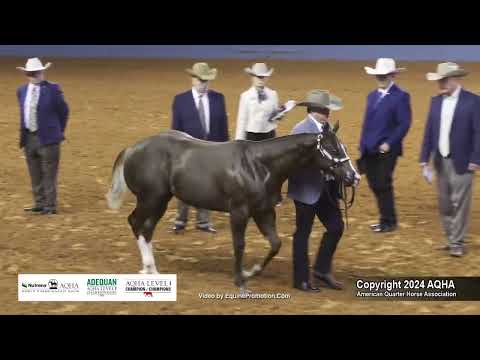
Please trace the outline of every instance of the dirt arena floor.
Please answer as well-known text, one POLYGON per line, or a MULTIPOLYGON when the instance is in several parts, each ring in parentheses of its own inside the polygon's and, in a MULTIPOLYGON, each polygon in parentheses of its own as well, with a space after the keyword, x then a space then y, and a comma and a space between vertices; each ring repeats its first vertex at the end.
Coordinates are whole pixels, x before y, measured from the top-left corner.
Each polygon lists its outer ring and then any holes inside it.
MULTIPOLYGON (((62 150, 59 180, 59 215, 52 217, 26 215, 22 208, 31 204, 30 182, 24 156, 18 147, 18 107, 14 91, 25 79, 14 67, 24 63, 25 59, 0 59, 0 102, 2 106, 0 148, 0 313, 6 314, 480 314, 480 304, 473 302, 396 302, 359 300, 353 297, 353 280, 359 276, 480 276, 480 192, 475 188, 469 239, 469 253, 462 259, 452 258, 436 249, 444 240, 438 215, 435 189, 424 182, 417 162, 430 95, 436 93, 436 85, 425 81, 425 73, 435 68, 435 63, 400 63, 409 70, 398 78, 398 83, 412 94, 413 124, 405 143, 405 155, 399 162, 395 178, 395 185, 400 223, 400 231, 384 235, 372 234, 367 226, 378 218, 374 200, 364 180, 360 187, 356 203, 350 214, 350 226, 342 238, 334 261, 335 273, 346 285, 346 291, 325 290, 319 294, 305 294, 291 288, 291 256, 294 208, 289 199, 277 210, 279 232, 284 244, 281 251, 262 276, 250 281, 250 289, 257 293, 289 293, 292 298, 284 300, 201 300, 198 293, 233 293, 232 267, 232 245, 227 214, 213 213, 213 222, 219 233, 215 236, 199 233, 190 228, 185 235, 176 236, 170 230, 175 214, 175 201, 171 202, 168 212, 157 227, 154 237, 155 258, 160 272, 178 274, 178 299, 176 303, 110 302, 18 303, 17 298, 17 273, 136 273, 140 268, 140 256, 126 218, 134 207, 134 198, 130 193, 120 212, 108 210, 104 198, 109 182, 113 160, 123 148, 147 136, 167 130, 170 125, 170 107, 174 95, 190 87, 190 79, 184 71, 193 61, 177 60, 84 60, 44 59, 55 63, 48 73, 48 79, 61 84, 71 108, 71 115, 62 150)), ((276 69, 270 85, 278 90, 282 101, 301 98, 311 88, 329 89, 344 99, 345 108, 333 116, 341 121, 340 137, 347 145, 353 158, 358 156, 357 148, 366 96, 375 84, 364 74, 362 62, 294 62, 270 61, 276 69)), ((229 115, 230 135, 234 134, 238 99, 241 91, 249 87, 249 77, 242 72, 248 61, 209 61, 220 70, 212 88, 225 93, 229 115)), ((264 256, 269 246, 251 222, 248 229, 245 265, 250 266, 264 256)), ((304 116, 302 109, 294 109, 279 126, 279 135, 286 135, 304 116)), ((473 74, 464 80, 466 88, 480 92, 480 64, 463 64, 473 74)), ((324 229, 317 220, 311 237, 310 253, 313 259, 324 229)))

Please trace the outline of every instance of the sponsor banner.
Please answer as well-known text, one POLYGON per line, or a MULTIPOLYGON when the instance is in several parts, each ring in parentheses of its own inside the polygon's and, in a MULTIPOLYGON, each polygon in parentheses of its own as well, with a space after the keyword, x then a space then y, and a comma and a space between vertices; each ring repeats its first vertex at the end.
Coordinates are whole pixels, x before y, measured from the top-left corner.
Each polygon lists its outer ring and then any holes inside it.
POLYGON ((133 274, 18 274, 18 301, 176 301, 177 286, 176 281, 176 274, 157 274, 153 275, 133 274))

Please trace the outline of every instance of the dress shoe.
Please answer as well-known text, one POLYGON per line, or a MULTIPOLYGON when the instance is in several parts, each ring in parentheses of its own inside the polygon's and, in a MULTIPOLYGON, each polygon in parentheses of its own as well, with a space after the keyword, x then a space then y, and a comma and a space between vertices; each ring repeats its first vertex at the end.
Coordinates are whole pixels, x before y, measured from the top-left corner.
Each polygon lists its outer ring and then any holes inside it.
POLYGON ((49 209, 45 208, 39 213, 42 215, 55 215, 57 214, 57 210, 55 209, 49 209))
POLYGON ((397 225, 383 224, 379 225, 381 226, 372 229, 373 232, 379 233, 383 233, 392 232, 396 230, 397 229, 397 225))
POLYGON ((464 251, 462 247, 456 246, 450 248, 450 255, 454 257, 462 257, 464 255, 464 251))
POLYGON ((185 230, 185 225, 174 225, 174 227, 172 229, 175 234, 179 234, 184 232, 185 230))
POLYGON ((41 207, 35 206, 37 207, 25 208, 24 209, 25 212, 29 212, 38 213, 43 211, 43 207, 41 207))
POLYGON ((304 292, 320 292, 321 290, 320 288, 312 286, 309 282, 302 282, 302 283, 294 285, 294 288, 304 292))
POLYGON ((204 232, 211 233, 217 233, 217 231, 211 226, 204 227, 198 226, 197 225, 196 229, 204 232))
POLYGON ((313 276, 319 283, 319 285, 323 285, 329 288, 336 290, 343 290, 343 284, 335 279, 332 274, 322 274, 315 272, 314 272, 313 276))

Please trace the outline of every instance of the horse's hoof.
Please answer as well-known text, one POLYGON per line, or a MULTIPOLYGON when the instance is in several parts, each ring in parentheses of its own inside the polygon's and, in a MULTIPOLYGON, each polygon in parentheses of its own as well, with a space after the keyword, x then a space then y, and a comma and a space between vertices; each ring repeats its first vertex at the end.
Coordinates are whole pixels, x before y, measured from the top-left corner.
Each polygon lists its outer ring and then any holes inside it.
POLYGON ((158 269, 152 269, 154 270, 148 269, 143 269, 139 271, 139 274, 159 274, 157 270, 158 269))
POLYGON ((247 271, 243 270, 242 273, 245 278, 250 278, 257 275, 261 273, 262 269, 262 268, 259 264, 255 264, 250 271, 247 271))
POLYGON ((249 294, 250 294, 253 292, 250 290, 245 286, 241 286, 240 289, 240 294, 244 295, 249 294))

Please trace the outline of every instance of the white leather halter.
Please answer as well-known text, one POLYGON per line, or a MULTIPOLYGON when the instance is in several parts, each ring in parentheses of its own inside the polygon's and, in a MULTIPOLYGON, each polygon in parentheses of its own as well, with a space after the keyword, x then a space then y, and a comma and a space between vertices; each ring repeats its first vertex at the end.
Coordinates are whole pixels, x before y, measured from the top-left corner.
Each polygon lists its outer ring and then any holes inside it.
POLYGON ((334 163, 333 167, 336 167, 342 164, 342 163, 347 162, 351 160, 349 156, 348 156, 345 148, 343 144, 340 143, 340 146, 346 155, 344 158, 338 158, 333 156, 321 145, 321 141, 323 137, 324 136, 320 133, 317 137, 317 150, 325 157, 331 161, 335 162, 334 163))

